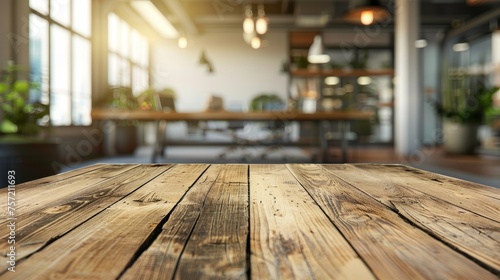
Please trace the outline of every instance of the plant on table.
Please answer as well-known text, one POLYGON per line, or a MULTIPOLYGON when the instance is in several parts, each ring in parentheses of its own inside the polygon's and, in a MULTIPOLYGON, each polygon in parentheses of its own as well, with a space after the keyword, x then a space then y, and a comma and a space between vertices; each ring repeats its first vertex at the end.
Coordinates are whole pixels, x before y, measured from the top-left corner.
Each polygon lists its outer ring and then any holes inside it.
POLYGON ((30 102, 29 95, 30 89, 36 88, 36 85, 23 78, 28 72, 27 67, 22 66, 9 62, 7 66, 0 73, 0 113, 1 117, 0 124, 0 133, 10 135, 37 136, 42 127, 48 126, 49 122, 49 109, 48 105, 37 102, 30 102))

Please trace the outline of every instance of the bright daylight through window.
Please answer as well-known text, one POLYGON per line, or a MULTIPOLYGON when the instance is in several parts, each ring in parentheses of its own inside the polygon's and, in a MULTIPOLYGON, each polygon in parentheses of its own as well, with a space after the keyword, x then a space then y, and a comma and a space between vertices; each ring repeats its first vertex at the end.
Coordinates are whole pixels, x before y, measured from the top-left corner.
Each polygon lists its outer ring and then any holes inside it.
POLYGON ((119 86, 130 87, 133 93, 137 95, 148 87, 149 83, 149 44, 147 39, 125 21, 121 19, 114 13, 110 13, 108 17, 108 45, 109 49, 108 66, 108 82, 110 86, 119 86))
POLYGON ((52 125, 88 125, 92 122, 90 117, 91 105, 91 0, 30 0, 29 34, 30 42, 30 71, 31 81, 38 85, 30 92, 30 97, 33 101, 38 100, 46 104, 50 104, 50 115, 52 125))

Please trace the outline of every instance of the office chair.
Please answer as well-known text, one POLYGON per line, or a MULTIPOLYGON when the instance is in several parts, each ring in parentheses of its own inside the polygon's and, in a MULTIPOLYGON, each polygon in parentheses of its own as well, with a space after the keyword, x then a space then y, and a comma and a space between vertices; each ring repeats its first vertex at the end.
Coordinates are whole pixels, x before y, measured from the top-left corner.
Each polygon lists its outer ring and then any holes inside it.
MULTIPOLYGON (((290 132, 291 134, 290 128, 285 121, 277 119, 263 122, 261 125, 261 129, 268 131, 267 137, 260 140, 260 144, 266 144, 267 146, 260 155, 260 159, 266 159, 271 154, 282 149, 284 144, 289 140, 290 132)), ((262 95, 255 97, 252 101, 252 109, 256 111, 283 111, 285 108, 285 104, 279 96, 273 94, 269 95, 262 95)), ((282 154, 283 160, 286 160, 286 154, 282 154)))
MULTIPOLYGON (((167 121, 163 120, 157 121, 157 135, 156 140, 153 151, 151 162, 154 163, 156 162, 156 157, 158 156, 165 157, 165 146, 164 144, 167 125, 167 121)), ((157 92, 154 96, 154 103, 156 111, 175 112, 175 101, 172 95, 165 95, 157 92)))

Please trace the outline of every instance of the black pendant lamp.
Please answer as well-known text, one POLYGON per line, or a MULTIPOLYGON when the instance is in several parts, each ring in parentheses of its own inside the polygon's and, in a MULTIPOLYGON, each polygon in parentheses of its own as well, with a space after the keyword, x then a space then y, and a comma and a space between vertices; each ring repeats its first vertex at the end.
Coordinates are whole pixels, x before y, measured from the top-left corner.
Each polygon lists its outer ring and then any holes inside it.
POLYGON ((366 25, 370 25, 374 23, 383 21, 388 19, 390 15, 387 9, 377 0, 357 0, 355 1, 349 1, 349 9, 345 15, 346 20, 350 21, 354 23, 366 25))

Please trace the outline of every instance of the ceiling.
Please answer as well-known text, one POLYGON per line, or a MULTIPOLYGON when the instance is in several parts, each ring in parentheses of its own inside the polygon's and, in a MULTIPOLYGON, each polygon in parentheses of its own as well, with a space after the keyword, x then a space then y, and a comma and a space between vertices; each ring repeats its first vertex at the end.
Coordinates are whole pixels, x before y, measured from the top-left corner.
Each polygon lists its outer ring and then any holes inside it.
MULTIPOLYGON (((195 35, 211 32, 218 32, 230 30, 241 30, 246 6, 251 5, 254 16, 257 16, 258 4, 264 5, 265 13, 269 20, 269 31, 278 30, 295 31, 307 30, 329 32, 352 32, 353 24, 345 19, 345 13, 353 2, 365 0, 103 0, 116 4, 112 9, 121 11, 120 15, 132 21, 151 38, 161 38, 157 32, 152 29, 150 25, 131 8, 130 1, 151 1, 169 21, 173 24, 180 34, 195 35)), ((436 38, 444 38, 459 37, 463 40, 471 40, 500 28, 500 0, 403 0, 407 1, 420 1, 420 18, 422 34, 435 34, 436 38)), ((387 8, 393 17, 388 22, 378 25, 379 31, 390 34, 394 31, 394 10, 395 0, 379 0, 387 8)))
MULTIPOLYGON (((253 0, 249 1, 243 0, 152 0, 155 4, 162 1, 167 7, 167 15, 176 26, 182 30, 188 28, 187 32, 204 32, 208 31, 235 28, 241 28, 244 15, 244 7, 251 3, 254 16, 257 16, 257 4, 263 4, 272 29, 326 28, 331 29, 352 27, 352 24, 344 19, 344 15, 353 1, 343 0, 253 0), (328 19, 325 25, 320 24, 321 18, 328 19)), ((500 0, 420 0, 420 9, 422 29, 449 29, 458 27, 470 20, 489 12, 493 9, 500 9, 500 0)), ((393 15, 394 9, 394 0, 382 0, 381 3, 388 7, 393 15)), ((394 21, 390 21, 387 27, 392 29, 394 21)))

